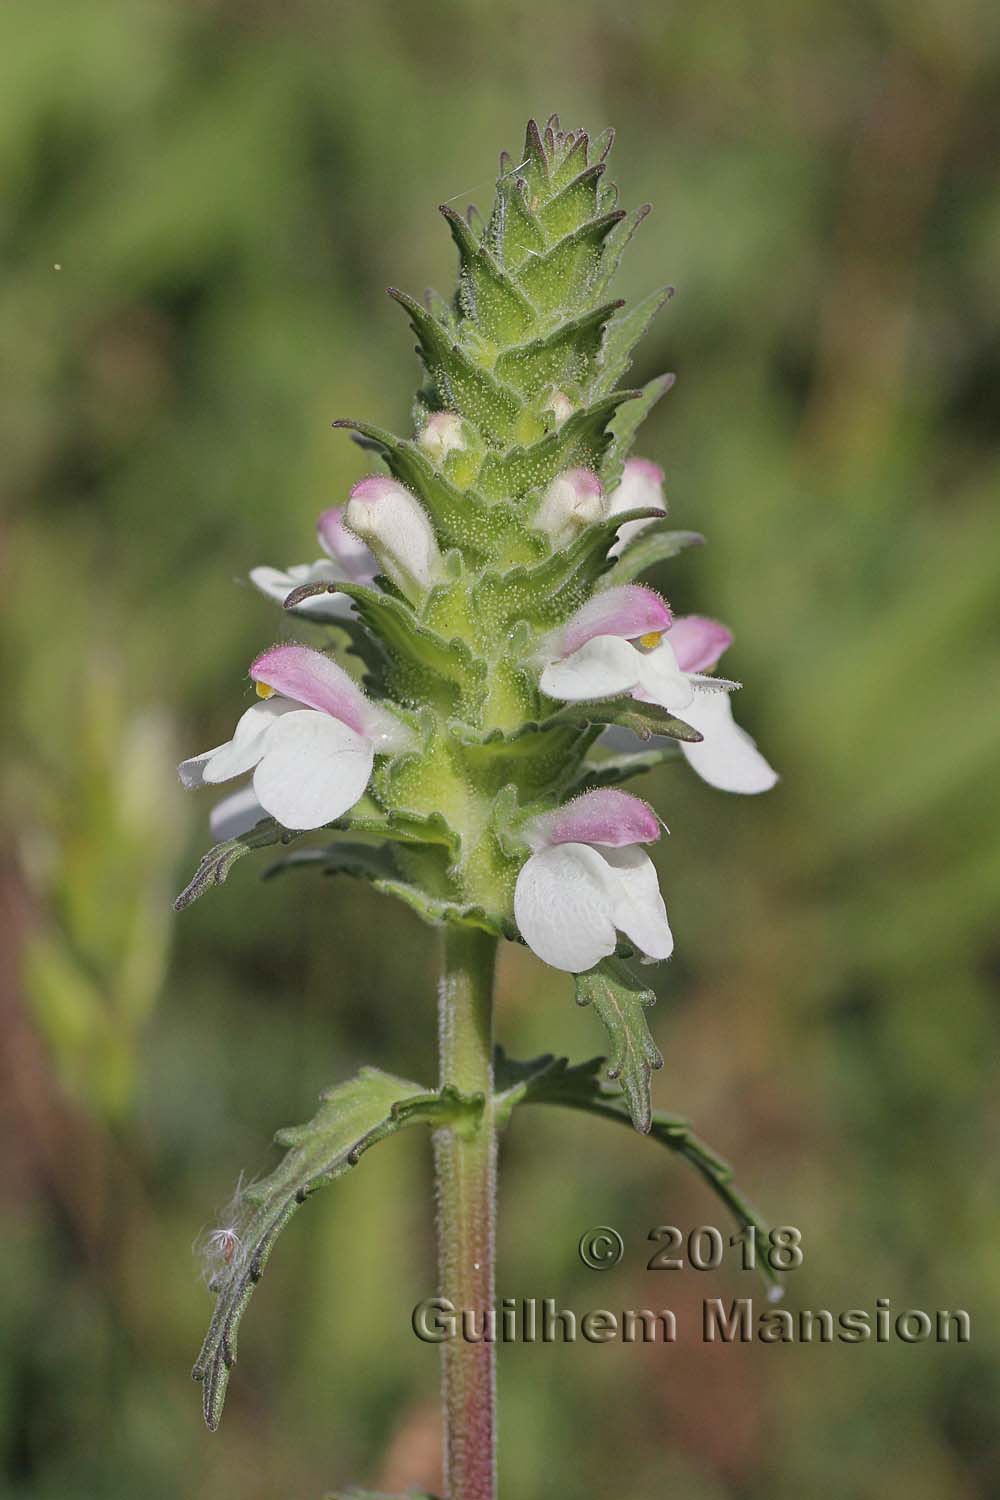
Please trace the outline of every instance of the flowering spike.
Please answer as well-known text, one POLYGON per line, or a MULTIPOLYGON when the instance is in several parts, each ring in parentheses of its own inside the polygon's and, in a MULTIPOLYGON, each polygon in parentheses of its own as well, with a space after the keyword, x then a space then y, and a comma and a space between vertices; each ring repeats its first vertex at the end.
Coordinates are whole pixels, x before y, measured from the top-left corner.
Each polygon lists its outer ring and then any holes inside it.
MULTIPOLYGON (((629 453, 640 423, 674 380, 663 374, 636 391, 622 385, 636 343, 671 293, 662 287, 631 309, 608 293, 622 254, 649 206, 625 213, 606 171, 613 133, 594 138, 551 117, 528 123, 522 152, 504 156, 490 217, 440 208, 459 256, 454 299, 389 290, 411 320, 426 378, 413 406, 413 430, 401 436, 363 421, 339 420, 389 471, 367 476, 318 519, 320 560, 251 573, 256 588, 320 630, 315 644, 280 643, 257 657, 249 672, 259 698, 243 711, 230 740, 182 763, 180 777, 191 788, 248 778, 214 809, 218 845, 203 860, 178 906, 221 883, 242 854, 331 827, 335 838, 323 848, 308 840, 271 867, 358 875, 447 931, 441 1000, 442 1088, 436 1095, 370 1070, 328 1096, 314 1123, 281 1137, 292 1153, 272 1177, 242 1190, 239 1215, 215 1235, 217 1309, 198 1367, 209 1425, 218 1423, 241 1313, 280 1227, 313 1189, 350 1168, 373 1141, 418 1118, 437 1129, 439 1221, 457 1243, 443 1256, 446 1278, 460 1266, 479 1305, 490 1304, 492 1223, 469 1225, 469 1163, 491 1160, 493 1123, 511 1105, 496 1094, 489 1041, 493 951, 497 937, 521 940, 551 968, 575 975, 578 1003, 591 1007, 609 1034, 611 1090, 577 1069, 583 1094, 604 1115, 656 1133, 649 1079, 662 1060, 644 1018, 654 996, 622 960, 656 963, 672 955, 674 940, 650 849, 664 827, 654 809, 617 784, 674 756, 715 788, 751 795, 769 789, 777 777, 754 742, 734 721, 729 697, 739 684, 711 674, 733 637, 709 616, 674 617, 663 596, 637 579, 701 537, 667 529, 663 470, 629 453)), ((468 1440, 462 1401, 449 1440, 449 1493, 493 1495, 491 1444, 468 1440)), ((721 1183, 725 1168, 672 1124, 660 1137, 721 1183)), ((476 1390, 491 1390, 488 1344, 445 1357, 476 1360, 476 1390)), ((726 1187, 741 1223, 756 1223, 726 1187)), ((465 1377, 444 1387, 462 1395, 465 1377)))
MULTIPOLYGON (((514 798, 509 827, 552 828, 581 815, 558 810, 566 789, 601 773, 594 741, 604 725, 676 738, 694 769, 714 785, 751 793, 773 783, 774 772, 731 717, 728 681, 707 676, 731 639, 725 627, 698 615, 675 621, 660 594, 635 581, 643 562, 675 555, 697 535, 665 531, 664 472, 654 461, 627 457, 637 426, 673 377, 654 379, 642 393, 618 388, 637 339, 671 293, 663 287, 631 309, 607 294, 619 258, 649 207, 626 214, 607 175, 611 132, 595 139, 552 118, 528 122, 522 152, 504 158, 489 219, 440 207, 458 254, 458 285, 452 303, 389 289, 411 319, 428 382, 418 396, 415 433, 401 437, 364 422, 343 422, 384 459, 389 475, 370 475, 320 518, 318 534, 328 558, 293 571, 258 570, 258 585, 308 619, 333 616, 350 628, 353 654, 373 675, 364 693, 337 661, 301 646, 276 648, 255 663, 251 676, 276 694, 243 717, 233 741, 185 765, 186 781, 215 781, 249 767, 275 809, 292 810, 270 781, 285 775, 285 745, 296 745, 315 772, 343 729, 359 737, 356 776, 388 817, 443 818, 459 852, 445 869, 416 843, 406 870, 454 910, 482 909, 496 930, 515 921, 515 886, 527 867, 497 823, 499 787, 514 798)), ((580 836, 577 876, 592 893, 620 891, 625 877, 601 840, 580 836)), ((605 950, 635 924, 612 903, 588 935, 605 950)), ((342 796, 319 771, 320 791, 294 815, 315 818, 342 796)), ((670 951, 653 915, 635 943, 652 956, 670 951)), ((548 852, 554 869, 573 841, 556 841, 548 852)))

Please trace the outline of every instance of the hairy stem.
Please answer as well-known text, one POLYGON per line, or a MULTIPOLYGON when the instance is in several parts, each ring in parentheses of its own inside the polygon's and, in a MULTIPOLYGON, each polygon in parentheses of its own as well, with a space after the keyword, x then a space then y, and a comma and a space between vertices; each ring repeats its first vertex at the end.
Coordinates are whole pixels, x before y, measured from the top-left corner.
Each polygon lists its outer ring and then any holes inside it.
POLYGON ((494 1252, 496 1201, 496 1135, 493 1117, 493 985, 497 940, 475 929, 445 928, 439 1004, 441 1085, 484 1096, 485 1108, 478 1129, 444 1128, 435 1134, 440 1295, 452 1303, 457 1315, 458 1337, 442 1343, 445 1485, 447 1500, 494 1500, 496 1489, 495 1428, 495 1344, 482 1338, 486 1315, 494 1306, 494 1252), (461 1337, 461 1317, 466 1311, 474 1315, 478 1342, 461 1337))

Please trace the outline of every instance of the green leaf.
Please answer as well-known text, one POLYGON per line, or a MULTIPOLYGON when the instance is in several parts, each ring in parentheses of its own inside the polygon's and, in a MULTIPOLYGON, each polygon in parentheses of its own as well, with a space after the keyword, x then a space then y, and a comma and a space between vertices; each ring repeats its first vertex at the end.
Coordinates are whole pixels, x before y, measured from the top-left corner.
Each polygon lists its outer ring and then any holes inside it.
POLYGON ((431 895, 420 887, 402 880, 391 878, 373 879, 374 888, 381 893, 394 896, 408 906, 424 921, 433 926, 454 925, 470 927, 513 941, 518 936, 516 927, 508 917, 488 911, 480 905, 462 903, 431 895))
POLYGON ((606 169, 604 162, 597 162, 591 166, 586 166, 586 136, 581 136, 554 175, 554 185, 560 190, 539 208, 537 218, 548 236, 559 238, 571 232, 584 221, 593 220, 598 211, 598 191, 601 178, 606 169), (585 168, 574 177, 572 172, 581 166, 585 168))
POLYGON ((211 1286, 218 1296, 210 1326, 192 1376, 204 1384, 204 1416, 209 1429, 216 1430, 221 1419, 230 1369, 236 1361, 239 1323, 281 1230, 307 1197, 351 1168, 371 1145, 411 1124, 469 1123, 481 1115, 483 1099, 465 1099, 451 1091, 431 1093, 413 1083, 367 1067, 354 1078, 323 1093, 320 1110, 308 1124, 279 1131, 275 1141, 288 1152, 270 1175, 239 1190, 235 1223, 230 1227, 229 1261, 222 1264, 211 1286))
POLYGON ((567 617, 575 607, 589 597, 596 583, 608 567, 608 551, 622 525, 631 520, 657 520, 662 514, 651 508, 635 508, 583 529, 573 541, 534 566, 519 566, 502 574, 487 571, 475 587, 476 610, 504 629, 522 620, 541 626, 554 625, 567 617))
POLYGON ((600 273, 591 290, 594 296, 601 296, 618 270, 624 251, 635 232, 651 211, 652 205, 646 202, 626 215, 608 237, 605 244, 600 273))
POLYGON ((666 286, 651 293, 628 312, 618 316, 607 326, 601 353, 600 374, 592 390, 592 396, 602 395, 614 389, 630 367, 632 351, 643 336, 658 311, 674 294, 674 287, 666 286))
POLYGON ((304 599, 324 592, 341 593, 353 600, 360 619, 389 652, 391 678, 401 696, 410 697, 417 703, 432 701, 448 709, 485 679, 486 665, 475 659, 466 643, 460 638, 447 640, 422 624, 409 605, 382 590, 356 583, 339 580, 328 585, 320 582, 301 585, 289 594, 285 608, 292 609, 304 599))
POLYGON ((394 879, 398 873, 389 850, 380 847, 341 840, 322 846, 295 850, 269 865, 262 874, 262 879, 269 879, 293 869, 310 867, 317 868, 322 875, 346 874, 375 881, 382 879, 394 879))
POLYGON ((513 343, 530 331, 536 321, 536 311, 529 300, 497 261, 488 246, 477 242, 466 220, 446 203, 438 208, 447 221, 460 255, 460 278, 459 295, 461 306, 466 315, 474 319, 487 337, 499 344, 513 343))
MULTIPOLYGON (((608 1089, 599 1076, 605 1060, 601 1056, 571 1067, 567 1059, 547 1054, 526 1063, 512 1062, 499 1049, 495 1066, 496 1089, 494 1108, 498 1123, 505 1124, 518 1104, 552 1104, 586 1112, 628 1127, 633 1123, 625 1096, 617 1089, 608 1089)), ((753 1226, 761 1243, 766 1243, 770 1227, 734 1184, 734 1170, 726 1160, 698 1138, 687 1119, 658 1110, 651 1113, 648 1137, 684 1158, 698 1172, 741 1226, 753 1226)), ((757 1263, 762 1277, 771 1287, 781 1287, 781 1279, 767 1264, 766 1256, 758 1254, 757 1263)))
POLYGON ((509 918, 488 911, 480 905, 463 903, 430 894, 420 886, 400 878, 390 851, 379 847, 338 840, 324 845, 295 851, 270 865, 261 878, 268 879, 296 870, 313 869, 324 876, 346 875, 369 880, 377 892, 400 900, 431 926, 458 925, 471 927, 510 939, 517 938, 516 928, 509 918))
POLYGON ((394 434, 371 424, 351 419, 338 419, 332 426, 362 434, 381 454, 394 477, 419 497, 429 515, 442 548, 459 546, 471 564, 497 556, 502 547, 525 530, 515 512, 507 505, 488 505, 474 493, 456 489, 433 465, 416 442, 397 438, 394 434))
POLYGON ((585 387, 590 384, 605 339, 605 326, 622 301, 602 305, 576 319, 564 322, 554 331, 545 336, 507 350, 500 356, 495 367, 498 377, 529 400, 534 400, 548 389, 574 383, 585 387))
POLYGON ((583 297, 593 285, 601 268, 602 250, 605 239, 625 216, 624 212, 616 210, 589 221, 566 235, 549 250, 522 263, 516 273, 519 285, 532 302, 544 312, 552 313, 571 307, 583 297))
POLYGON ((523 148, 518 159, 531 197, 543 198, 548 196, 551 190, 547 157, 539 128, 536 121, 530 119, 527 123, 523 148))
POLYGON ((544 488, 556 475, 573 466, 583 466, 598 471, 613 440, 612 421, 624 406, 638 403, 642 393, 633 391, 621 391, 612 393, 573 413, 561 426, 530 447, 515 447, 503 455, 493 453, 486 455, 476 483, 483 495, 493 500, 520 499, 531 490, 544 488))
POLYGON ((425 308, 413 298, 396 288, 389 288, 389 294, 408 311, 424 363, 435 385, 441 404, 446 408, 459 411, 493 442, 503 445, 510 440, 521 405, 513 393, 498 384, 486 370, 475 362, 425 308))
POLYGON ((188 907, 211 887, 224 884, 234 863, 252 850, 289 842, 301 835, 281 828, 274 819, 266 818, 257 823, 253 829, 216 845, 203 856, 192 879, 174 901, 174 910, 180 912, 188 907))
POLYGON ((580 1006, 592 1005, 608 1033, 611 1049, 607 1072, 609 1079, 621 1080, 632 1122, 637 1130, 644 1134, 649 1133, 652 1119, 650 1088, 651 1072, 663 1066, 663 1059, 650 1034, 644 1011, 655 1003, 655 994, 639 983, 626 965, 617 959, 606 959, 590 971, 576 976, 576 1000, 580 1006))
POLYGON ((350 832, 375 835, 393 842, 408 844, 431 844, 440 845, 447 849, 452 858, 457 858, 461 847, 461 838, 440 813, 423 814, 397 809, 383 810, 370 798, 366 797, 356 804, 346 816, 334 825, 350 832))
POLYGON ((644 741, 649 741, 655 734, 690 743, 700 743, 703 738, 701 733, 660 706, 629 698, 588 703, 568 704, 544 723, 548 725, 564 721, 612 726, 628 729, 644 741))
POLYGON ((566 721, 549 720, 545 724, 527 723, 510 735, 497 730, 483 734, 465 725, 456 723, 451 726, 451 734, 461 746, 463 758, 477 777, 500 789, 508 782, 514 782, 526 796, 538 795, 561 784, 574 770, 578 760, 589 747, 584 726, 566 721))
POLYGON ((546 245, 545 236, 530 207, 530 191, 526 178, 518 173, 512 172, 501 176, 497 184, 497 198, 487 229, 487 240, 501 264, 514 272, 529 256, 543 253, 546 245))
POLYGON ((630 582, 656 564, 672 558, 691 547, 703 545, 705 539, 702 534, 691 531, 669 530, 651 526, 648 530, 636 536, 629 541, 611 568, 600 581, 600 588, 616 587, 630 582))
POLYGON ((620 479, 625 460, 632 446, 637 430, 654 406, 675 383, 676 377, 672 374, 664 374, 649 382, 636 399, 617 412, 611 424, 612 436, 601 471, 601 475, 606 492, 610 493, 617 485, 620 479))
POLYGON ((569 795, 578 795, 583 792, 609 786, 617 785, 636 776, 655 769, 680 757, 681 752, 675 743, 649 750, 608 756, 600 760, 585 763, 578 778, 568 790, 569 795))

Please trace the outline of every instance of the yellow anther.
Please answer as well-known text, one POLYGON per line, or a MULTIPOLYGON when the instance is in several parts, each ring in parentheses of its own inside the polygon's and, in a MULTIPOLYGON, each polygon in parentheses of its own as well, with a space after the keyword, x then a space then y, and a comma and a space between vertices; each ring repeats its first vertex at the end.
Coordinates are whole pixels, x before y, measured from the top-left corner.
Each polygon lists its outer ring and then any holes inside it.
POLYGON ((274 691, 273 687, 262 681, 257 681, 255 684, 256 693, 258 697, 265 700, 269 698, 273 695, 274 691))
POLYGON ((652 649, 658 646, 662 638, 664 632, 660 631, 654 631, 642 635, 639 639, 639 643, 643 648, 652 649))

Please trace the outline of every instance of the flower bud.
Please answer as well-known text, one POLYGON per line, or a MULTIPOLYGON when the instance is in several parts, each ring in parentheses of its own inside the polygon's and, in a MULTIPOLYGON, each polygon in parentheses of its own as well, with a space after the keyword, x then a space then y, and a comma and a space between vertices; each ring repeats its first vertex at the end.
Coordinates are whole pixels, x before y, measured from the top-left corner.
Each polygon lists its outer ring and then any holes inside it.
POLYGON ((419 436, 418 442, 436 465, 440 466, 451 451, 464 451, 467 446, 462 428, 462 419, 458 414, 446 411, 431 413, 419 436))
POLYGON ((563 472, 552 481, 545 493, 536 514, 534 523, 537 528, 546 532, 558 546, 566 545, 583 528, 605 518, 606 503, 598 476, 593 471, 583 468, 573 468, 563 472))
POLYGON ((441 565, 440 552, 428 517, 414 496, 394 480, 378 476, 370 476, 360 481, 353 489, 346 509, 345 522, 350 531, 367 543, 377 559, 381 569, 411 602, 419 602, 438 579, 441 565))
POLYGON ((554 390, 543 409, 543 413, 552 413, 554 418, 554 425, 557 431, 577 408, 567 395, 562 390, 554 390))
MULTIPOLYGON (((667 505, 664 493, 664 472, 657 464, 643 458, 630 458, 625 463, 620 483, 609 497, 608 514, 612 516, 635 509, 648 508, 666 513, 667 505)), ((628 542, 650 524, 650 520, 638 520, 626 523, 619 528, 616 541, 608 554, 612 557, 618 556, 628 542)))

